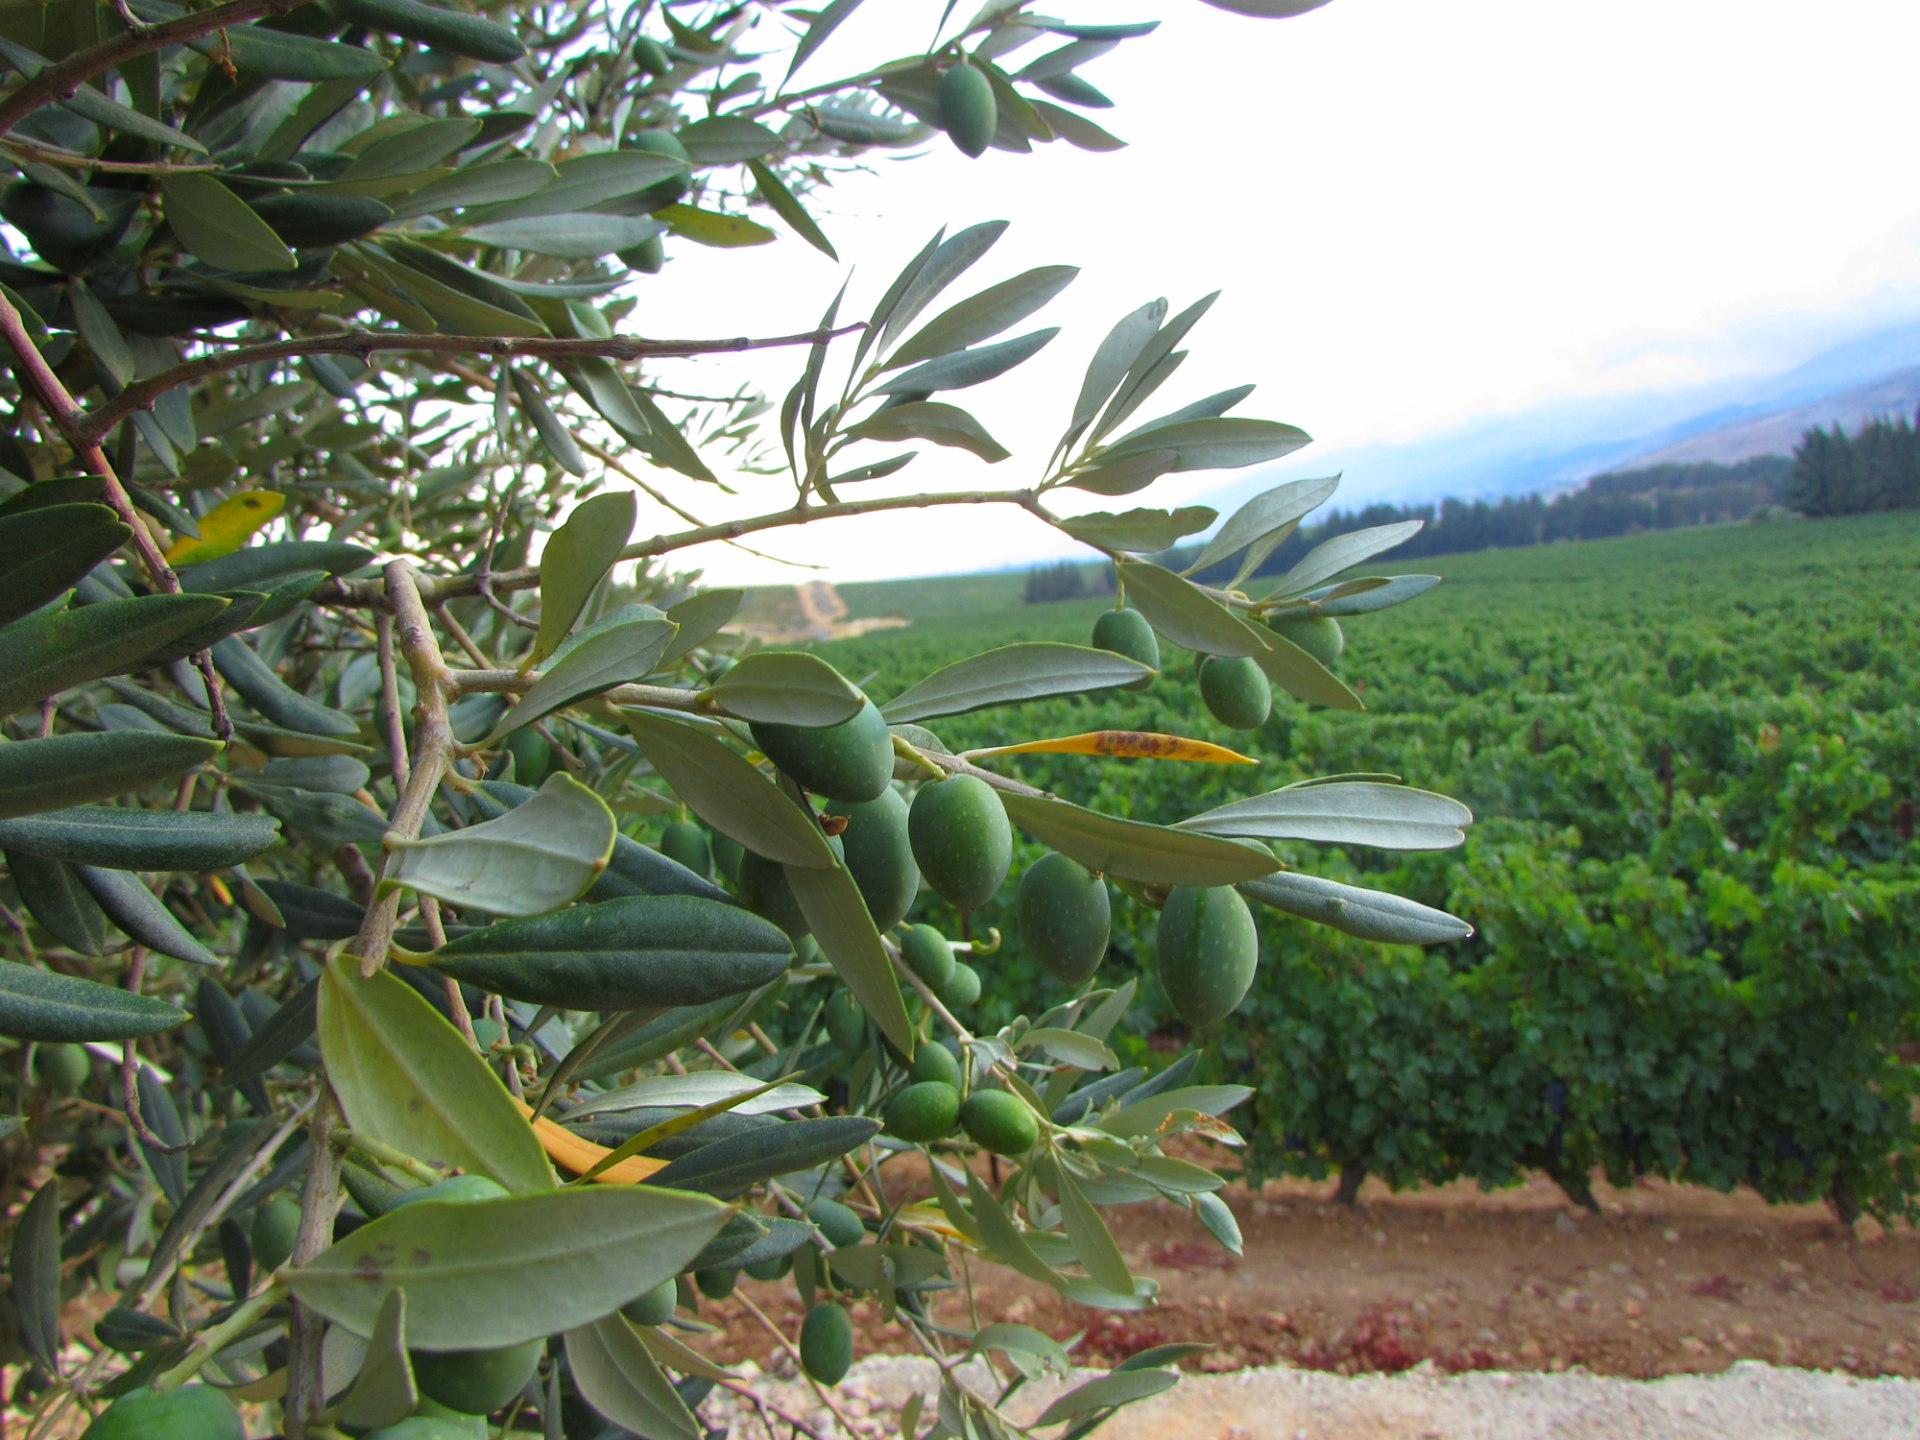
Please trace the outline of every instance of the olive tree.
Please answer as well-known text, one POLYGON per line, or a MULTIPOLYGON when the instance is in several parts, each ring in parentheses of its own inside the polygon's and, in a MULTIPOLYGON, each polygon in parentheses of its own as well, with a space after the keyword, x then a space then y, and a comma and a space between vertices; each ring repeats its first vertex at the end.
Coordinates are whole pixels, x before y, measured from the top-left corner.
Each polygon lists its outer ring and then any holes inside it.
MULTIPOLYGON (((1183 575, 1147 559, 1218 519, 1205 506, 1064 515, 1057 492, 1130 497, 1168 474, 1264 464, 1306 442, 1291 425, 1230 416, 1244 389, 1150 409, 1208 304, 1140 306, 1099 342, 1053 454, 1027 487, 915 494, 891 482, 929 444, 997 463, 1008 454, 952 394, 1015 370, 1055 334, 1020 328, 1073 277, 1057 266, 963 287, 1004 228, 989 222, 934 236, 857 315, 841 296, 807 334, 706 341, 636 339, 626 319, 677 248, 832 243, 823 191, 872 150, 1113 148, 1082 65, 1156 27, 1062 21, 998 0, 916 53, 793 90, 781 79, 827 46, 857 5, 500 3, 484 13, 412 0, 63 1, 0 11, 6 419, 0 431, 1 1048, 18 1083, 6 1194, 27 1433, 150 1436, 245 1434, 236 1401, 288 1435, 699 1436, 708 1395, 745 1387, 699 1350, 698 1297, 789 1275, 806 1310, 795 1334, 762 1315, 829 1404, 854 1347, 845 1301, 862 1296, 941 1367, 939 1393, 904 1419, 909 1435, 1024 1434, 1001 1409, 1026 1380, 1070 1364, 1056 1338, 973 1309, 969 1257, 987 1256, 1086 1306, 1149 1305, 1099 1207, 1163 1197, 1236 1248, 1218 1175, 1163 1148, 1186 1134, 1228 1143, 1242 1087, 1190 1084, 1191 1055, 1153 1075, 1118 1069, 1109 1041, 1134 988, 1096 986, 1111 901, 1163 906, 1161 978, 1196 1028, 1229 1014, 1256 978, 1245 897, 1379 939, 1433 941, 1465 928, 1424 906, 1283 871, 1263 839, 1446 845, 1467 817, 1453 802, 1363 776, 1257 795, 1168 827, 1094 812, 949 749, 928 725, 979 708, 1151 683, 1162 639, 1211 657, 1207 702, 1225 717, 1261 713, 1270 683, 1307 703, 1360 708, 1330 663, 1339 619, 1411 598, 1427 579, 1341 578, 1396 534, 1331 541, 1257 599, 1242 587, 1334 482, 1283 484, 1232 514, 1183 575), (729 629, 743 593, 692 585, 673 560, 692 545, 875 511, 1009 505, 1113 562, 1124 599, 1089 645, 1017 644, 959 660, 878 704, 815 655, 742 645, 729 629), (924 888, 967 910, 1006 883, 1014 825, 1055 851, 1022 880, 1022 923, 1063 983, 1051 1009, 990 1034, 968 1028, 979 973, 913 911, 924 888), (660 384, 660 362, 749 347, 791 347, 795 381, 782 398, 693 399, 660 384), (747 518, 700 518, 721 477, 770 499, 747 518), (954 1370, 981 1354, 999 1388, 963 1387, 954 1370), (1225 585, 1188 577, 1240 557, 1225 585)), ((1173 1382, 1174 1346, 1082 1381, 1026 1426, 1070 1436, 1173 1382)), ((1101 731, 1043 742, 1092 754, 1233 758, 1177 735, 1101 731)), ((1249 17, 1287 16, 1318 0, 1210 0, 1249 17)))

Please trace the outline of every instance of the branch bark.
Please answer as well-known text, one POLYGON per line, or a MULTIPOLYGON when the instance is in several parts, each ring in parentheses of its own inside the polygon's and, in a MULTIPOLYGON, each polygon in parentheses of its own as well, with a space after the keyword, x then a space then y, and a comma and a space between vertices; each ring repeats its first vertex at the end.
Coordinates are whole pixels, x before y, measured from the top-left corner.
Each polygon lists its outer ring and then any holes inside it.
MULTIPOLYGON (((179 593, 181 582, 157 546, 100 443, 103 434, 89 434, 84 412, 43 356, 26 327, 23 317, 5 293, 0 291, 0 338, 12 352, 23 390, 32 394, 76 453, 83 467, 103 480, 103 498, 132 533, 134 547, 157 589, 163 593, 179 593)), ((232 739, 232 727, 224 705, 223 693, 208 652, 203 649, 191 658, 203 681, 215 735, 224 743, 232 739)))
POLYGON ((233 0, 227 4, 185 15, 171 21, 134 28, 78 52, 24 80, 0 100, 0 135, 6 134, 25 117, 46 104, 70 97, 88 80, 138 56, 269 15, 287 14, 309 0, 233 0))
MULTIPOLYGON (((416 839, 455 748, 448 716, 449 674, 409 564, 397 560, 386 567, 385 584, 396 640, 413 673, 418 700, 415 712, 415 752, 401 797, 390 824, 389 837, 416 839)), ((303 1216, 292 1263, 304 1264, 327 1247, 340 1201, 340 1161, 334 1135, 343 1118, 332 1091, 326 1088, 310 1128, 311 1154, 302 1201, 303 1216)), ((305 1440, 312 1420, 326 1404, 321 1367, 322 1320, 296 1299, 292 1301, 288 1379, 285 1410, 288 1440, 305 1440)), ((398 916, 399 895, 372 898, 352 946, 369 972, 386 960, 398 916)))
MULTIPOLYGON (((1039 492, 1031 490, 985 490, 929 493, 797 506, 752 517, 691 528, 631 544, 620 554, 621 561, 657 557, 699 544, 732 540, 761 531, 850 516, 954 505, 1015 504, 1050 524, 1054 519, 1040 502, 1039 492)), ((318 603, 362 607, 383 604, 384 593, 378 581, 335 580, 314 593, 318 603)), ((421 580, 421 594, 430 603, 477 594, 477 576, 463 575, 421 580)), ((492 591, 528 589, 539 584, 539 572, 534 567, 492 574, 487 583, 492 591)))
POLYGON ((129 414, 148 409, 167 391, 209 376, 253 365, 319 354, 350 354, 364 359, 378 352, 478 355, 500 358, 601 358, 617 360, 668 358, 812 345, 865 328, 858 324, 831 330, 772 337, 741 337, 704 340, 651 340, 627 337, 589 338, 470 336, 451 334, 351 330, 237 347, 199 357, 132 383, 85 418, 82 432, 95 443, 129 414))

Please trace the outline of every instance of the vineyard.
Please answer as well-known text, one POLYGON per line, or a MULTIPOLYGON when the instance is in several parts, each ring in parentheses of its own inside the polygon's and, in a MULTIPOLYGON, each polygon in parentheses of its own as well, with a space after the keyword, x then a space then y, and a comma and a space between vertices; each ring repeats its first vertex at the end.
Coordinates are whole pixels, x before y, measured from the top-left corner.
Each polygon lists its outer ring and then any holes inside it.
MULTIPOLYGON (((1889 1217, 1920 1214, 1912 1055, 1920 1012, 1920 849, 1912 840, 1920 741, 1908 637, 1920 626, 1920 519, 1898 517, 1722 527, 1433 560, 1448 582, 1415 604, 1352 622, 1341 670, 1374 712, 1366 719, 1284 704, 1255 736, 1215 727, 1198 701, 1191 664, 1174 650, 1152 688, 1090 709, 1074 698, 939 722, 941 737, 957 749, 1112 726, 1184 730, 1257 756, 1268 786, 1312 775, 1385 772, 1467 801, 1477 816, 1462 853, 1399 854, 1299 845, 1282 854, 1299 871, 1406 895, 1471 920, 1474 937, 1428 948, 1382 947, 1261 908, 1261 969, 1250 999, 1204 1041, 1212 1076, 1258 1087, 1240 1117, 1249 1177, 1339 1175, 1347 1194, 1369 1173, 1397 1187, 1466 1178, 1494 1187, 1543 1171, 1581 1202, 1596 1167, 1617 1185, 1646 1174, 1889 1217)), ((912 627, 822 647, 821 653, 879 697, 891 694, 963 651, 1021 639, 1082 640, 1107 600, 1022 607, 1017 575, 844 587, 852 614, 907 614, 912 627)), ((988 762, 1082 804, 1165 823, 1232 797, 1238 768, 1031 754, 988 762)), ((1148 965, 1153 911, 1121 904, 1100 984, 1139 976, 1134 1063, 1187 1042, 1148 965)), ((998 927, 1004 948, 987 960, 982 1020, 1005 1019, 1060 998, 1020 947, 1010 891, 971 918, 976 937, 998 927)), ((1016 870, 1041 853, 1024 839, 1016 870)))

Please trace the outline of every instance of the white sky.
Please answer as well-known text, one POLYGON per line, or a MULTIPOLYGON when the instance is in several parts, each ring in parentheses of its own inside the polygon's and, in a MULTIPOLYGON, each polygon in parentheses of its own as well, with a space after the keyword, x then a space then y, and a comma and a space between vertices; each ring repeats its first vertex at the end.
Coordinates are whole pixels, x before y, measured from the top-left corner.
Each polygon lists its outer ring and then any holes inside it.
MULTIPOLYGON (((1117 106, 1094 117, 1132 144, 1119 154, 1091 155, 1059 145, 968 161, 940 139, 928 155, 847 179, 815 200, 818 217, 855 273, 847 313, 857 318, 934 230, 1003 217, 1013 226, 949 299, 1041 263, 1079 264, 1081 278, 1030 324, 1066 327, 1043 356, 997 383, 945 397, 974 409, 1015 456, 995 467, 932 446, 892 485, 903 491, 1031 484, 1065 421, 1087 356, 1115 318, 1159 294, 1178 307, 1216 287, 1227 293, 1189 340, 1192 359, 1162 394, 1164 410, 1237 382, 1260 387, 1236 413, 1297 423, 1328 449, 1421 435, 1552 399, 1782 371, 1842 337, 1920 311, 1920 193, 1912 184, 1920 4, 1904 0, 1624 0, 1598 7, 1529 0, 1341 0, 1299 19, 1254 21, 1187 1, 1058 5, 1068 19, 1165 21, 1082 70, 1117 106)), ((701 252, 679 243, 663 277, 642 287, 632 327, 655 338, 763 334, 810 328, 846 272, 789 234, 758 252, 701 252)), ((979 569, 1064 553, 1061 536, 1008 508, 871 517, 767 534, 764 547, 845 580, 979 569)), ((815 83, 927 44, 938 0, 873 0, 826 45, 799 78, 815 83)), ((800 354, 772 352, 737 370, 710 361, 660 378, 706 391, 748 373, 777 400, 797 372, 800 354)), ((785 479, 744 477, 738 501, 698 487, 679 495, 707 520, 778 508, 792 496, 785 479)), ((680 557, 715 581, 791 583, 809 574, 712 546, 680 557)), ((1242 476, 1215 471, 1080 509, 1181 504, 1242 476)), ((1366 495, 1366 475, 1349 473, 1342 499, 1366 495)))

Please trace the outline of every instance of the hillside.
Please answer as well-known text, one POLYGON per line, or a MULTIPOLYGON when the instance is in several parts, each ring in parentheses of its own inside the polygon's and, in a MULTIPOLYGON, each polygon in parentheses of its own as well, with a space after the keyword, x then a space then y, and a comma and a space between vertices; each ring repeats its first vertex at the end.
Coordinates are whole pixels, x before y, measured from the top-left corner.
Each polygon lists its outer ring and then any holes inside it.
POLYGON ((1912 412, 1920 406, 1920 367, 1914 367, 1768 414, 1739 419, 1631 457, 1631 467, 1710 462, 1730 463, 1760 455, 1791 455, 1807 429, 1840 425, 1850 432, 1869 419, 1912 412))

